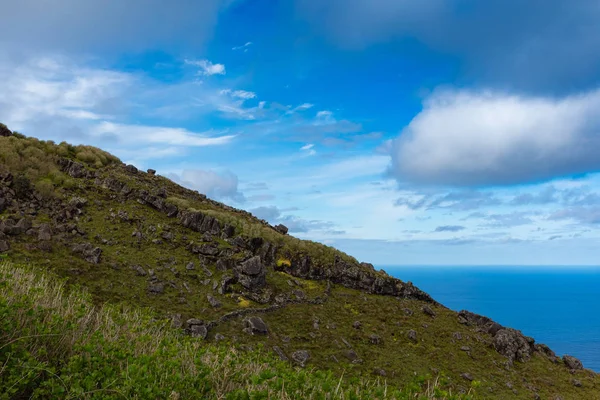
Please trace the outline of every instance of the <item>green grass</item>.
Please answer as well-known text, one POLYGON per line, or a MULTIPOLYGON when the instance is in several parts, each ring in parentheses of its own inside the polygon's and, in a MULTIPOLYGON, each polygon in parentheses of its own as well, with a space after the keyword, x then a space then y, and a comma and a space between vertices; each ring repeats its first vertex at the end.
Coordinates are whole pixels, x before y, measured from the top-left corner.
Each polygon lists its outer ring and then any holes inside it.
POLYGON ((0 286, 3 294, 0 299, 0 399, 23 398, 50 399, 210 399, 360 399, 470 399, 470 395, 454 395, 443 388, 444 380, 418 377, 405 388, 390 386, 382 379, 354 379, 347 381, 329 372, 293 368, 290 364, 276 360, 260 348, 252 351, 242 351, 230 346, 216 346, 187 336, 169 327, 169 321, 156 320, 152 311, 112 305, 95 306, 89 296, 80 288, 67 289, 62 282, 34 268, 17 266, 7 262, 0 262, 0 286))

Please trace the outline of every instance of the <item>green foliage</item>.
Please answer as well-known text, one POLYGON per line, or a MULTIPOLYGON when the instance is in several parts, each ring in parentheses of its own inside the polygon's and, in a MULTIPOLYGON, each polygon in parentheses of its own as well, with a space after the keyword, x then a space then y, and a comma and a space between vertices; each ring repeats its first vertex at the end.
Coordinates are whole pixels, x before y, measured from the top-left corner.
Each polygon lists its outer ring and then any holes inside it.
POLYGON ((438 387, 438 382, 421 377, 404 389, 395 388, 377 380, 341 380, 331 372, 297 369, 270 356, 261 349, 244 353, 231 347, 210 345, 170 329, 167 321, 155 319, 150 311, 110 306, 95 307, 87 294, 79 289, 66 291, 62 282, 28 268, 2 262, 0 266, 0 285, 3 295, 0 299, 0 399, 22 398, 53 399, 62 398, 85 399, 190 399, 194 398, 237 399, 329 399, 333 398, 348 399, 471 399, 470 395, 454 396, 438 387))

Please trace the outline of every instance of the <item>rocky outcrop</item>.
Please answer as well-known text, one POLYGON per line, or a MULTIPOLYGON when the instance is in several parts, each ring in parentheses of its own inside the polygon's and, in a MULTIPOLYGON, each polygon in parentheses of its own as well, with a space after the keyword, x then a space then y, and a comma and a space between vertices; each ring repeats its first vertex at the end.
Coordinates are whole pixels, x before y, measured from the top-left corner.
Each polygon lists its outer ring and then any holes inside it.
POLYGON ((568 355, 564 355, 562 359, 565 365, 568 368, 572 370, 582 370, 583 366, 582 362, 578 359, 572 356, 568 355))
POLYGON ((339 256, 335 257, 333 265, 316 265, 310 256, 306 255, 302 255, 293 257, 289 265, 284 264, 276 268, 282 270, 291 275, 305 279, 318 280, 327 280, 349 288, 365 291, 369 293, 383 295, 414 299, 425 301, 434 304, 438 304, 428 294, 417 288, 409 282, 404 282, 390 276, 382 272, 377 272, 373 269, 345 261, 339 256))
POLYGON ((254 335, 268 335, 268 327, 260 317, 253 316, 244 320, 244 326, 245 324, 244 332, 254 335))
POLYGON ((87 261, 93 264, 97 264, 101 262, 102 249, 94 246, 90 243, 81 244, 75 245, 72 249, 73 252, 79 255, 87 261))
POLYGON ((203 233, 207 232, 212 234, 217 235, 221 232, 221 223, 215 218, 211 216, 198 211, 193 212, 189 211, 184 211, 179 214, 179 218, 182 225, 187 228, 191 229, 197 232, 203 233))
POLYGON ((235 269, 237 273, 237 279, 239 283, 247 289, 253 291, 263 288, 266 284, 266 269, 259 256, 255 256, 237 265, 235 269))
POLYGON ((8 137, 12 135, 12 131, 6 127, 6 125, 0 123, 0 137, 8 137))
POLYGON ((529 361, 534 350, 534 342, 533 338, 524 336, 521 332, 510 328, 506 328, 498 330, 494 336, 493 345, 496 350, 501 354, 507 357, 511 363, 514 361, 524 362, 529 361))
POLYGON ((281 224, 279 224, 273 227, 275 230, 283 235, 285 235, 288 233, 288 229, 285 225, 281 224))
POLYGON ((73 178, 83 178, 88 176, 88 171, 83 164, 69 159, 60 159, 58 163, 61 167, 63 171, 73 178))

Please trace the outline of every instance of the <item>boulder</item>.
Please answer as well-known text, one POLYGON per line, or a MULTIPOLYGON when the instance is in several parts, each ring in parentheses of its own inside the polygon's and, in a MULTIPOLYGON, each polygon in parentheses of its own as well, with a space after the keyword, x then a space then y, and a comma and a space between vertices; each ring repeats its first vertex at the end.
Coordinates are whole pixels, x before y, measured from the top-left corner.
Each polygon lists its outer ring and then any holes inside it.
POLYGON ((427 305, 426 305, 422 307, 422 309, 423 313, 429 316, 434 317, 436 316, 435 312, 427 305))
POLYGON ((221 225, 219 221, 215 218, 209 215, 199 212, 185 211, 180 213, 180 220, 181 224, 185 227, 201 233, 208 232, 214 234, 219 234, 221 230, 221 225))
POLYGON ((126 165, 125 168, 126 171, 132 174, 136 174, 138 173, 138 169, 134 166, 130 164, 128 165, 126 165))
POLYGON ((191 336, 196 337, 198 337, 205 340, 208 334, 208 328, 204 325, 191 325, 189 329, 191 336))
POLYGON ((568 355, 564 355, 562 359, 564 363, 569 369, 574 370, 582 370, 583 366, 582 362, 578 359, 572 356, 568 355))
POLYGON ((263 288, 266 284, 266 267, 263 265, 259 256, 255 256, 243 262, 236 267, 237 276, 239 283, 247 289, 254 291, 263 288))
POLYGON ((253 316, 244 320, 245 327, 244 331, 249 334, 256 335, 268 335, 268 328, 264 321, 259 317, 253 316))
POLYGON ((96 264, 100 263, 102 253, 102 249, 98 247, 95 247, 90 243, 81 244, 75 245, 72 249, 73 252, 83 257, 86 261, 91 263, 96 264))
POLYGON ((215 308, 221 307, 222 303, 212 296, 213 295, 208 294, 207 297, 207 299, 211 306, 215 308))
POLYGON ((407 334, 407 336, 411 341, 416 342, 417 342, 417 334, 415 330, 409 330, 407 334))
POLYGON ((225 271, 233 269, 235 265, 235 261, 233 259, 229 258, 219 258, 216 263, 216 269, 220 271, 225 271))
POLYGON ((293 352, 291 355, 292 360, 297 363, 301 366, 304 367, 306 363, 310 358, 310 354, 305 350, 300 350, 293 352))
POLYGON ((136 273, 139 276, 146 276, 147 274, 147 273, 142 266, 138 265, 134 265, 136 266, 132 266, 132 268, 136 273))
POLYGON ((152 169, 148 169, 147 172, 150 175, 154 175, 156 174, 156 170, 152 169))
POLYGON ((501 354, 507 357, 511 363, 516 360, 522 362, 528 361, 533 351, 533 339, 525 337, 522 333, 511 328, 506 328, 498 331, 494 337, 493 344, 494 348, 501 354))
POLYGON ((0 123, 0 137, 7 137, 12 135, 12 131, 6 127, 6 125, 0 123))
POLYGON ((369 336, 369 340, 371 344, 375 345, 379 345, 383 343, 383 340, 379 335, 373 334, 369 336))
POLYGON ((52 232, 51 228, 49 224, 41 224, 38 230, 38 240, 41 241, 50 241, 52 238, 52 232))
POLYGON ((87 176, 87 171, 83 164, 78 162, 73 161, 68 159, 60 159, 59 164, 65 173, 74 178, 82 178, 87 176))
POLYGON ((164 293, 165 288, 165 284, 161 282, 156 282, 158 283, 153 283, 149 285, 148 289, 149 293, 156 294, 160 294, 164 293))
POLYGON ((288 229, 285 225, 281 224, 279 224, 275 226, 274 227, 275 230, 283 235, 285 235, 288 233, 288 229))
POLYGON ((474 379, 474 377, 469 373, 462 373, 461 376, 464 379, 469 381, 473 381, 474 379))
POLYGON ((289 359, 283 351, 279 346, 273 346, 273 349, 274 351, 279 357, 282 361, 289 361, 289 359))
POLYGON ((459 323, 466 325, 473 326, 477 327, 479 331, 485 332, 494 335, 504 327, 487 317, 483 316, 464 310, 463 310, 458 313, 458 317, 459 323))

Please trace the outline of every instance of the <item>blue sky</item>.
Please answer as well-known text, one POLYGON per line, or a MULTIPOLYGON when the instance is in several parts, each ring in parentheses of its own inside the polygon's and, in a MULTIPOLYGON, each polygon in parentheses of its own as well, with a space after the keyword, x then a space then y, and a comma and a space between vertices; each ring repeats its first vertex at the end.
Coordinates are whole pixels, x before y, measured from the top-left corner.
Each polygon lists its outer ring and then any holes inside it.
POLYGON ((45 139, 97 145, 142 168, 156 168, 159 173, 271 222, 289 226, 293 235, 334 245, 362 260, 382 265, 488 265, 598 265, 600 258, 600 9, 597 1, 443 0, 286 0, 177 0, 85 1, 72 0, 1 2, 5 18, 0 31, 0 120, 14 130, 45 139))

